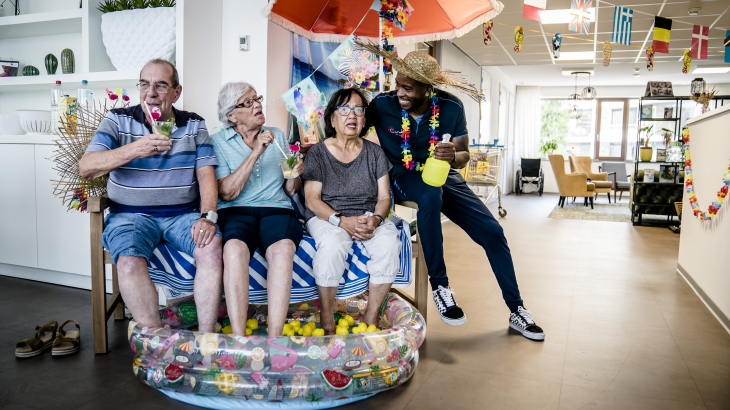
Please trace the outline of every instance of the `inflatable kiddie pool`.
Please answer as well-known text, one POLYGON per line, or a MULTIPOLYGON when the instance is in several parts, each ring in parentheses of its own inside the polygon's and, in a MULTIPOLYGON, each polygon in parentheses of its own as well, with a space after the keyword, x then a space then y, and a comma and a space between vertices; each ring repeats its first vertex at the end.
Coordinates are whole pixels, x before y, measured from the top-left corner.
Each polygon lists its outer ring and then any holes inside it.
MULTIPOLYGON (((423 316, 410 304, 395 294, 389 294, 380 309, 379 331, 366 333, 328 336, 267 336, 266 331, 266 306, 251 307, 248 317, 255 317, 261 326, 250 335, 244 336, 220 333, 202 333, 196 331, 197 316, 194 302, 182 302, 159 311, 164 328, 142 327, 132 320, 129 326, 128 337, 134 354, 133 371, 139 380, 173 398, 190 404, 217 409, 274 408, 295 408, 318 409, 335 407, 368 398, 375 394, 401 385, 411 377, 418 362, 418 350, 427 335, 423 316)), ((319 327, 319 312, 311 301, 290 305, 287 321, 314 322, 319 327)), ((367 295, 338 301, 338 315, 349 314, 358 320, 367 306, 367 295)), ((227 323, 224 303, 221 307, 219 323, 223 329, 227 323)))

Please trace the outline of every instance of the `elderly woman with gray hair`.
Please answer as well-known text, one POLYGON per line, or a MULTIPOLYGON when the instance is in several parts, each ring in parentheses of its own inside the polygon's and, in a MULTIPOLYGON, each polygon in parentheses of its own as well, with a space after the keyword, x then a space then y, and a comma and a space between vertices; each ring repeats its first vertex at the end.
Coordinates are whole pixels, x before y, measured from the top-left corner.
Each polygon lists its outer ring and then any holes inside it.
MULTIPOLYGON (((285 137, 280 129, 264 126, 263 99, 250 84, 242 82, 232 82, 224 85, 219 91, 218 116, 225 129, 211 136, 218 162, 216 173, 219 189, 218 215, 220 229, 223 235, 224 287, 233 334, 245 335, 249 293, 249 262, 257 247, 268 262, 267 287, 269 306, 269 334, 278 336, 282 333, 290 297, 293 268, 293 258, 304 233, 301 224, 296 218, 289 197, 294 195, 302 184, 299 178, 285 179, 280 164, 282 156, 277 147, 269 147, 276 143, 283 147, 288 145, 285 137)), ((294 169, 298 176, 303 170, 303 162, 301 158, 294 169)))

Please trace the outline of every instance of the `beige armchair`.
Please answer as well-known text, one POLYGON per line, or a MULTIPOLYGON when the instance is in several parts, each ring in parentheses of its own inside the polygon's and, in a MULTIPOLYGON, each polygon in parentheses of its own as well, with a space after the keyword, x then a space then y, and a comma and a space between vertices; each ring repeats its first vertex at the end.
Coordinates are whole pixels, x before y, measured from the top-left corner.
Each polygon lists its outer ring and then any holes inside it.
POLYGON ((590 200, 591 208, 593 208, 594 191, 595 187, 594 183, 588 181, 588 175, 585 173, 572 173, 568 174, 565 172, 564 157, 561 155, 549 155, 549 159, 555 176, 559 191, 560 198, 559 205, 563 208, 566 197, 583 197, 586 201, 590 200))
POLYGON ((597 199, 598 194, 602 193, 606 193, 608 198, 610 204, 610 194, 613 187, 613 182, 608 181, 608 173, 604 172, 598 173, 593 173, 591 168, 592 158, 588 156, 571 156, 569 158, 571 173, 585 173, 591 182, 593 182, 595 186, 594 191, 594 195, 597 199))

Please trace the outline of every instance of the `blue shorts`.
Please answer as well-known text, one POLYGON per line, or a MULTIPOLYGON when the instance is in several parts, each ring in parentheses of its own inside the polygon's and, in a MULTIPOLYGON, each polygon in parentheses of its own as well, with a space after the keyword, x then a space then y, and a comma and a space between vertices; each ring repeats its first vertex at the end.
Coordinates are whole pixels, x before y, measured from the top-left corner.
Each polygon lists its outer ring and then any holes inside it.
MULTIPOLYGON (((105 228, 102 235, 103 245, 111 254, 115 265, 119 256, 134 256, 146 258, 148 262, 157 246, 163 242, 169 244, 179 251, 187 254, 193 257, 197 246, 194 242, 191 233, 191 229, 194 223, 200 219, 200 213, 193 212, 171 217, 154 217, 142 214, 128 213, 110 213, 105 219, 105 228)), ((216 226, 216 236, 222 237, 220 230, 216 226)))

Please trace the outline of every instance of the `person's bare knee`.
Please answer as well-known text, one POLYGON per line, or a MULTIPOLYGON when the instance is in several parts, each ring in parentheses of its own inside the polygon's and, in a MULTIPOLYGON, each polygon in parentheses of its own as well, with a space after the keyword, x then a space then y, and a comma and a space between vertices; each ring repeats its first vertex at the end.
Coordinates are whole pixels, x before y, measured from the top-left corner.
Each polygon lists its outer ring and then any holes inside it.
POLYGON ((225 266, 236 266, 243 265, 247 266, 250 260, 250 251, 246 243, 237 239, 233 239, 226 242, 223 251, 223 261, 225 266))
POLYGON ((285 260, 291 260, 296 251, 296 246, 292 240, 288 239, 283 239, 278 241, 271 245, 267 248, 265 257, 269 263, 276 263, 285 260))
POLYGON ((116 264, 118 273, 120 274, 120 278, 123 277, 132 277, 137 275, 141 273, 146 273, 147 269, 147 262, 145 258, 136 256, 119 256, 116 264))
POLYGON ((194 255, 198 269, 204 269, 209 268, 214 269, 222 266, 222 241, 220 237, 216 236, 209 244, 202 248, 196 248, 194 255))

